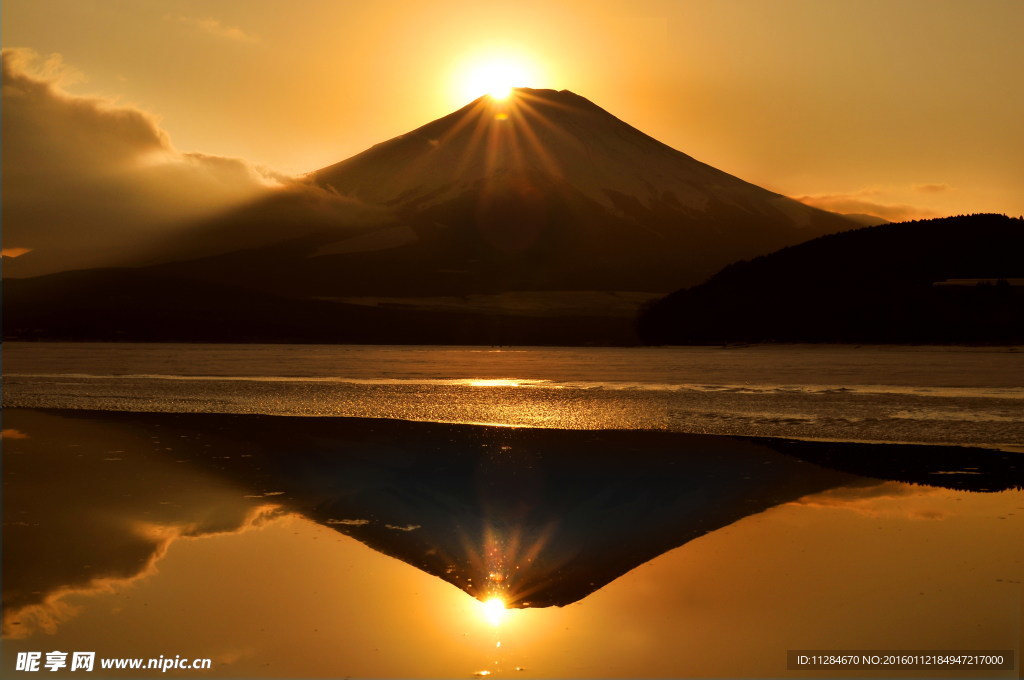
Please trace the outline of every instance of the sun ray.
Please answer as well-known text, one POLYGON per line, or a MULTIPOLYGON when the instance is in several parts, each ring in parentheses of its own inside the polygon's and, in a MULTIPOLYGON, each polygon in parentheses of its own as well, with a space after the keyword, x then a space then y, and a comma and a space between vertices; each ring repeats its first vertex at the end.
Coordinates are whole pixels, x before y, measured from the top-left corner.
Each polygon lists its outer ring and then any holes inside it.
POLYGON ((534 110, 526 101, 518 102, 517 130, 530 146, 547 173, 556 177, 562 177, 562 169, 554 157, 544 146, 533 127, 528 114, 531 110, 536 118, 542 119, 542 115, 534 110))

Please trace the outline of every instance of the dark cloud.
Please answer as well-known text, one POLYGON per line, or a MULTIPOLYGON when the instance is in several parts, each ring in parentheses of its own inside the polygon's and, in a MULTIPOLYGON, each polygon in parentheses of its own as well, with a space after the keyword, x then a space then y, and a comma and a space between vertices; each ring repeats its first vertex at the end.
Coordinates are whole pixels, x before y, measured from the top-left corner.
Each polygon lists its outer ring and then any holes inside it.
POLYGON ((2 162, 4 254, 20 253, 16 260, 5 257, 5 274, 17 276, 32 275, 73 268, 130 263, 149 247, 186 222, 242 204, 288 183, 289 179, 240 159, 179 152, 150 113, 101 98, 70 95, 59 87, 65 72, 56 56, 43 60, 28 49, 3 49, 2 129, 4 145, 2 162))

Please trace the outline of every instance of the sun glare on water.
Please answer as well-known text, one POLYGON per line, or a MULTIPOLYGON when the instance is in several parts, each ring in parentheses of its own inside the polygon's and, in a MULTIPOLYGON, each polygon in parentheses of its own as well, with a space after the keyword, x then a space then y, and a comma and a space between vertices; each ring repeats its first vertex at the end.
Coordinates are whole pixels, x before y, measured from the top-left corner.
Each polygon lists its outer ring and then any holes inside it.
POLYGON ((474 379, 468 381, 468 385, 476 387, 517 387, 521 385, 523 381, 512 379, 474 379))

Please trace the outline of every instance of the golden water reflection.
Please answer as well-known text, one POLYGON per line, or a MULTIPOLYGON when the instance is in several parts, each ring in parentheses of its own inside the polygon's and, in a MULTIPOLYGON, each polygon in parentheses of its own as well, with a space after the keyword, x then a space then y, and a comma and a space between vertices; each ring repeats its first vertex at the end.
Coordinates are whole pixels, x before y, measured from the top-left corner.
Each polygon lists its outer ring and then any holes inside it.
MULTIPOLYGON (((781 497, 728 517, 729 521, 649 560, 566 606, 520 609, 487 604, 509 585, 501 562, 481 564, 488 581, 477 600, 448 582, 343 534, 376 528, 375 516, 317 515, 339 496, 338 484, 359 484, 379 495, 380 462, 419 475, 408 453, 376 445, 370 466, 346 468, 346 479, 322 479, 324 466, 290 467, 259 489, 239 476, 232 464, 247 465, 255 449, 167 428, 171 420, 12 413, 20 437, 5 443, 5 549, 4 590, 7 618, 4 665, 19 651, 85 650, 112 657, 188 656, 213 658, 213 676, 268 677, 366 676, 371 677, 633 677, 786 676, 786 649, 1019 649, 1024 561, 1024 494, 1019 490, 980 493, 876 479, 847 484, 832 483, 852 477, 829 472, 815 491, 781 497), (190 446, 210 453, 202 466, 182 452, 190 446)), ((420 540, 425 527, 397 524, 377 528, 403 545, 420 540)), ((703 488, 745 490, 731 502, 749 506, 750 488, 730 485, 703 488)), ((730 448, 739 470, 761 459, 730 448)), ((722 468, 696 459, 712 480, 722 468)), ((707 517, 708 504, 694 505, 694 517, 707 517)), ((477 554, 488 555, 486 539, 477 536, 477 554)), ((240 432, 232 425, 223 435, 236 441, 240 432)), ((498 467, 500 481, 515 467, 498 467)), ((514 454, 497 452, 499 462, 514 454)))
POLYGON ((215 675, 280 676, 460 677, 483 670, 526 677, 585 677, 784 676, 786 649, 800 647, 1015 648, 1019 642, 1021 513, 999 521, 1012 493, 969 497, 945 490, 862 504, 855 510, 810 502, 790 504, 740 522, 651 561, 580 602, 561 608, 510 610, 499 627, 481 617, 482 604, 452 586, 300 516, 288 515, 239 533, 175 542, 148 578, 101 591, 67 598, 77 614, 49 635, 42 633, 6 643, 7 653, 24 649, 96 649, 107 655, 143 656, 176 653, 213 658, 215 675), (921 519, 953 504, 958 508, 954 519, 921 519), (950 559, 949 546, 958 546, 956 559, 950 559))

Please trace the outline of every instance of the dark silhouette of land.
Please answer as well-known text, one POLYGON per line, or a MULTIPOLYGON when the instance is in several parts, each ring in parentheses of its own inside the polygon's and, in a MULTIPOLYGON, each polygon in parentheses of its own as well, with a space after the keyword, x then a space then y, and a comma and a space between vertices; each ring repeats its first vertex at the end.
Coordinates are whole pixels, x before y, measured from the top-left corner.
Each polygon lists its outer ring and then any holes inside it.
POLYGON ((876 226, 829 235, 755 259, 731 264, 702 284, 674 293, 648 307, 639 318, 640 333, 646 342, 656 344, 721 344, 737 342, 959 343, 1019 344, 1024 338, 1024 219, 981 214, 876 226))
POLYGON ((249 290, 236 286, 181 279, 148 269, 119 268, 58 273, 30 279, 12 279, 4 282, 4 339, 11 340, 112 341, 122 342, 303 343, 569 345, 638 345, 632 315, 604 316, 598 308, 590 314, 560 315, 542 310, 515 313, 441 310, 401 304, 369 305, 350 304, 249 290))
POLYGON ((1024 220, 995 215, 976 215, 870 227, 826 236, 758 258, 729 265, 706 282, 672 294, 648 306, 637 322, 630 315, 597 308, 566 314, 544 309, 479 309, 395 303, 363 305, 249 289, 242 286, 178 277, 161 268, 128 268, 80 271, 5 281, 4 334, 6 339, 91 341, 260 342, 571 345, 720 344, 743 342, 965 343, 1012 344, 1024 342, 1024 269, 1018 254, 1024 251, 1024 220))
POLYGON ((5 526, 5 606, 18 608, 42 601, 48 593, 102 577, 126 578, 147 567, 158 546, 136 535, 111 533, 110 516, 124 519, 115 526, 132 527, 132 520, 186 527, 192 532, 229 530, 240 523, 248 504, 274 502, 449 582, 480 599, 501 593, 512 607, 562 606, 578 600, 648 560, 754 513, 829 489, 846 488, 857 498, 894 493, 887 479, 980 493, 1023 487, 1024 475, 1019 454, 965 447, 820 442, 643 431, 579 431, 507 428, 371 419, 74 411, 13 409, 4 424, 27 435, 8 443, 6 504, 17 503, 21 523, 5 526), (59 506, 39 485, 60 492, 59 506), (104 519, 97 527, 82 519, 93 514, 104 519), (48 468, 49 459, 64 460, 58 471, 48 468), (130 485, 134 494, 113 493, 130 485), (70 443, 78 455, 67 458, 70 443), (74 533, 66 541, 57 531, 74 533))

